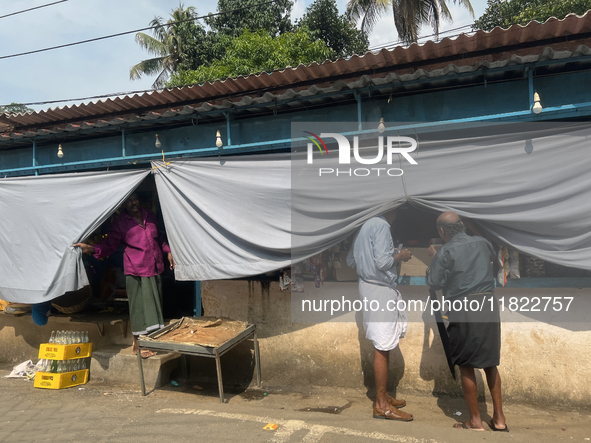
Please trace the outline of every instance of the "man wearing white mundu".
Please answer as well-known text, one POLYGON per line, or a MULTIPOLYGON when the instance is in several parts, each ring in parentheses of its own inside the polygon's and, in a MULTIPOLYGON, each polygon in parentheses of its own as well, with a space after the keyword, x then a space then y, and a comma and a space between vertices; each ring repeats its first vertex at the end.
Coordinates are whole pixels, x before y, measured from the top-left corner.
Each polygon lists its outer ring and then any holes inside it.
MULTIPOLYGON (((398 302, 401 298, 400 292, 396 289, 396 265, 402 261, 409 261, 413 254, 407 250, 399 251, 395 249, 391 233, 391 225, 396 218, 396 211, 390 211, 382 216, 374 217, 365 222, 356 237, 347 258, 348 266, 356 268, 359 279, 359 290, 360 298, 364 305, 375 303, 382 307, 399 306, 398 302)), ((404 310, 379 309, 375 311, 371 309, 363 309, 363 322, 366 338, 373 342, 374 350, 373 366, 376 389, 376 402, 373 411, 373 418, 403 421, 413 421, 413 415, 398 410, 406 405, 406 401, 392 398, 387 394, 388 367, 390 351, 398 346, 400 338, 404 337, 407 327, 407 316, 404 310)))

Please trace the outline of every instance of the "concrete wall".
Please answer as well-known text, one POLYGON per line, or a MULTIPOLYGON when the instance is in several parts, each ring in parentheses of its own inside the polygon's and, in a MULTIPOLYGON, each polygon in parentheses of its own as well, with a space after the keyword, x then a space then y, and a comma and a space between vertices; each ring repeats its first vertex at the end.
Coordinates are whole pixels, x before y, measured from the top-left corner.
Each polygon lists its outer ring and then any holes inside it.
POLYGON ((93 344, 93 350, 110 347, 119 348, 129 347, 132 343, 132 337, 129 328, 125 338, 121 332, 119 325, 111 325, 107 322, 104 326, 104 336, 101 336, 96 324, 71 322, 69 317, 62 317, 50 316, 46 326, 38 326, 34 324, 31 315, 16 316, 0 313, 0 362, 11 363, 20 363, 29 359, 37 361, 39 345, 48 341, 52 331, 62 330, 81 331, 88 331, 90 340, 93 344))
MULTIPOLYGON (((202 298, 206 316, 223 316, 255 323, 259 336, 264 386, 297 391, 307 390, 313 386, 352 388, 362 391, 373 390, 372 344, 365 339, 362 326, 354 315, 340 317, 338 321, 318 323, 296 323, 291 320, 292 293, 280 292, 277 282, 211 281, 202 284, 202 298)), ((562 316, 552 313, 543 317, 543 321, 530 317, 528 313, 503 312, 501 363, 500 370, 502 375, 504 396, 512 400, 550 404, 591 405, 591 368, 588 363, 591 359, 591 324, 585 321, 586 312, 590 312, 591 289, 539 289, 499 288, 496 293, 507 300, 511 297, 558 296, 574 296, 576 303, 572 307, 581 315, 562 316)), ((441 395, 461 395, 460 383, 451 379, 435 324, 420 313, 409 312, 408 333, 391 357, 390 387, 405 392, 411 391, 441 395)), ((399 286, 405 300, 426 300, 428 289, 424 286, 399 286)), ((326 282, 322 290, 337 293, 356 293, 356 282, 326 282)), ((306 297, 313 298, 320 294, 311 281, 306 283, 306 297)), ((250 365, 243 365, 241 371, 249 371, 250 365)), ((479 387, 484 395, 483 382, 479 387)))

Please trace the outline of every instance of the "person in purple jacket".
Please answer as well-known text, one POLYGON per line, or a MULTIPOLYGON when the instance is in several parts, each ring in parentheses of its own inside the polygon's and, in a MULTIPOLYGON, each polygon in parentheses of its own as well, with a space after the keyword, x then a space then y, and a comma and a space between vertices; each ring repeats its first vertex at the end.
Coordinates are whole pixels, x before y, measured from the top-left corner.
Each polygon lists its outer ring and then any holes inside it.
MULTIPOLYGON (((134 340, 133 352, 137 354, 137 339, 139 335, 147 334, 164 326, 162 310, 162 284, 161 275, 164 270, 163 253, 167 253, 170 269, 174 269, 175 263, 168 245, 159 234, 155 213, 140 207, 137 194, 133 193, 123 204, 124 211, 115 219, 108 235, 102 242, 94 245, 79 243, 72 245, 76 247, 80 247, 83 253, 92 254, 97 258, 105 257, 114 253, 122 243, 124 247, 124 272, 126 276, 126 288, 129 301, 131 327, 134 340)), ((151 351, 147 350, 141 352, 144 358, 154 355, 151 351)))

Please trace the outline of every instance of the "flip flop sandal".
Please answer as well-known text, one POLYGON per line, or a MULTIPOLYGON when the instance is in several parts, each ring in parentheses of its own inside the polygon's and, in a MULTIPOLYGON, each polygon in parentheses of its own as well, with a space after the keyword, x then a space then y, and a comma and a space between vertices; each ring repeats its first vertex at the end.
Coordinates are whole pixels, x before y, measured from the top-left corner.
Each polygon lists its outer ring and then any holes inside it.
POLYGON ((509 432, 509 430, 507 424, 505 424, 505 428, 498 428, 495 426, 493 421, 491 420, 489 423, 489 425, 492 431, 501 432, 509 432))

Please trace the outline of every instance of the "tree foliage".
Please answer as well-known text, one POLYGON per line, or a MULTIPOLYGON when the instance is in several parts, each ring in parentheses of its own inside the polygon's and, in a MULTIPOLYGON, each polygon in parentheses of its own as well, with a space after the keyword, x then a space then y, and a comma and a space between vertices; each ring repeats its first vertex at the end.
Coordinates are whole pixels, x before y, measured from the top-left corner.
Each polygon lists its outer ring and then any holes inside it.
POLYGON ((316 61, 323 61, 334 54, 323 41, 311 39, 308 33, 301 29, 291 32, 287 32, 275 37, 270 36, 265 29, 253 32, 246 30, 238 37, 233 39, 225 54, 221 59, 212 61, 209 65, 200 67, 194 70, 180 72, 174 75, 167 86, 172 87, 196 83, 200 84, 211 81, 255 73, 270 72, 290 66, 294 67, 302 63, 306 64, 316 61))
POLYGON ((532 21, 543 22, 552 17, 562 19, 571 12, 582 16, 587 11, 591 9, 591 0, 488 0, 486 12, 473 24, 473 29, 479 29, 487 31, 491 30, 497 26, 506 28, 514 24, 519 24, 524 25, 532 21))
POLYGON ((19 114, 24 114, 32 112, 34 112, 34 110, 24 105, 16 103, 15 104, 14 102, 4 106, 0 106, 0 114, 4 113, 5 114, 10 114, 14 115, 19 114))
POLYGON ((215 33, 227 34, 236 37, 240 36, 244 30, 264 30, 271 36, 276 36, 286 32, 290 32, 293 28, 290 17, 293 1, 289 0, 278 0, 272 3, 267 3, 260 6, 261 0, 218 0, 217 12, 221 14, 216 16, 211 15, 203 20, 211 29, 215 33))
MULTIPOLYGON (((356 22, 361 20, 361 29, 368 35, 382 15, 391 11, 399 39, 408 44, 418 41, 420 27, 426 24, 431 26, 435 34, 439 34, 439 27, 442 19, 453 21, 446 0, 349 0, 347 7, 347 15, 356 22)), ((474 16, 470 0, 454 0, 455 3, 466 8, 474 16)))
POLYGON ((355 54, 362 54, 367 51, 369 42, 366 34, 362 31, 357 29, 354 22, 345 15, 339 15, 337 6, 335 0, 315 0, 307 9, 302 19, 298 22, 298 26, 307 29, 313 39, 319 39, 324 41, 328 47, 332 49, 337 56, 345 56, 355 54))
POLYGON ((192 7, 185 8, 181 3, 178 8, 172 9, 171 18, 166 22, 160 17, 155 17, 150 23, 152 30, 153 37, 144 33, 137 33, 135 38, 137 43, 155 57, 141 61, 130 69, 130 80, 140 79, 144 75, 157 75, 153 88, 162 87, 170 75, 182 67, 189 68, 201 64, 206 61, 204 51, 206 31, 197 21, 188 21, 198 16, 196 9, 192 7))
POLYGON ((278 0, 272 3, 260 4, 262 0, 218 0, 217 10, 219 15, 204 17, 205 26, 194 20, 197 16, 196 8, 180 6, 172 11, 171 18, 166 22, 160 17, 155 17, 150 25, 155 27, 152 31, 153 36, 142 33, 136 34, 136 42, 155 56, 141 62, 131 68, 130 78, 136 79, 144 75, 158 75, 153 87, 177 86, 254 73, 284 68, 289 65, 295 66, 301 63, 322 62, 328 58, 350 55, 354 53, 363 53, 367 50, 368 42, 367 36, 356 28, 354 23, 344 15, 339 15, 335 0, 317 0, 307 8, 305 15, 299 23, 293 26, 290 17, 293 0, 278 0))

